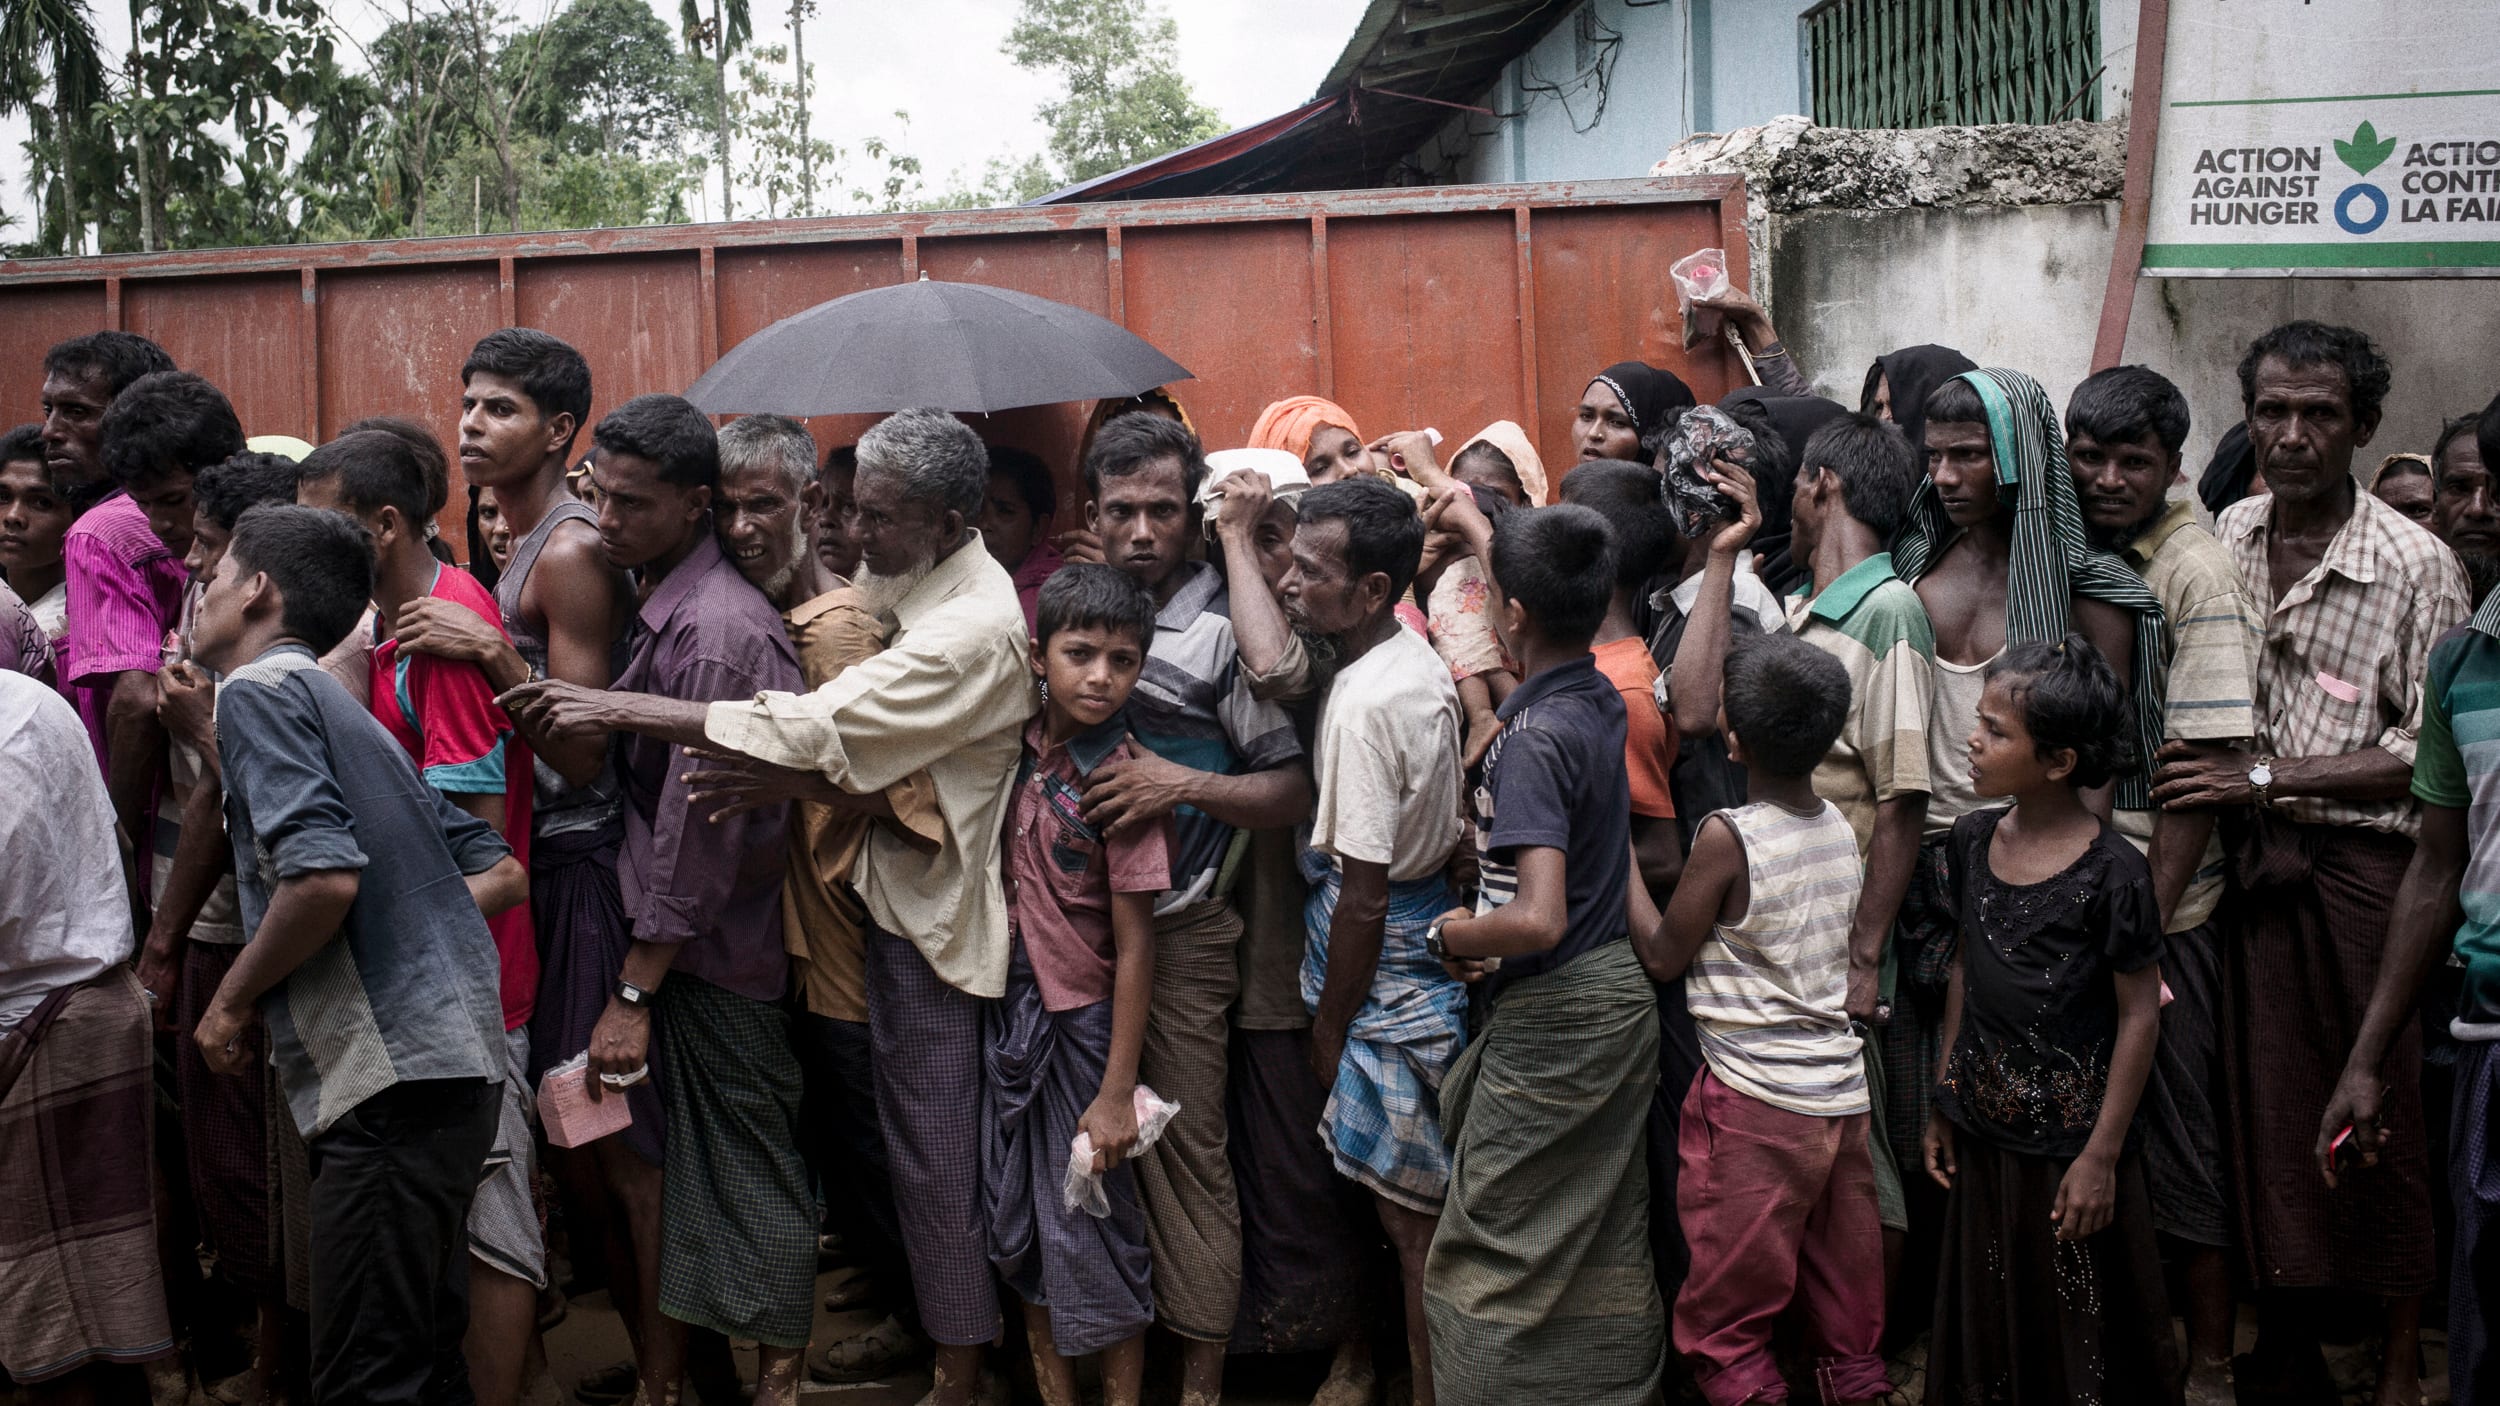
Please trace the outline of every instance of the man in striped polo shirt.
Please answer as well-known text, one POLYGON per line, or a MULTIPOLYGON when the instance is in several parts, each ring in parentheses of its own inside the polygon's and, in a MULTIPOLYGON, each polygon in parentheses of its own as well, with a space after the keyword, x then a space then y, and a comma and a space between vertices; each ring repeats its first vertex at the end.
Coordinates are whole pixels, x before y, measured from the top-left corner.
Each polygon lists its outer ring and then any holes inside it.
MULTIPOLYGON (((2165 497, 2181 481, 2181 451, 2189 426, 2188 403, 2173 382, 2143 366, 2121 366, 2097 373, 2078 386, 2066 410, 2068 456, 2089 537, 2135 569, 2160 601, 2167 624, 2168 668, 2162 710, 2165 744, 2195 750, 2236 747, 2252 734, 2255 654, 2262 636, 2240 575, 2223 546, 2195 522, 2192 502, 2165 497)), ((2141 1110, 2156 1226, 2185 1253, 2191 1358, 2190 1402, 2225 1401, 2234 1306, 2227 1254, 2231 1213, 2217 1100, 2223 1077, 2219 1060, 2220 932, 2212 917, 2224 887, 2224 853, 2214 810, 2119 808, 2112 822, 2150 861, 2166 935, 2162 976, 2173 998, 2162 1010, 2155 1073, 2141 1110)))
MULTIPOLYGON (((2458 1044, 2449 1175, 2456 1218, 2449 1284, 2449 1383, 2454 1401, 2500 1400, 2500 1362, 2491 1351, 2490 1313, 2500 1305, 2500 1207, 2491 1189, 2500 1183, 2500 1150, 2485 1133, 2500 1095, 2500 751, 2489 744, 2500 735, 2500 592, 2484 600, 2467 625, 2446 633, 2431 649, 2410 792, 2422 803, 2418 843, 2395 897, 2383 961, 2364 1022, 2321 1120, 2316 1157, 2330 1186, 2356 1163, 2373 1166, 2392 1139, 2381 1110, 2392 1076, 2387 1056, 2413 1021, 2422 986, 2445 948, 2465 970, 2451 1031, 2458 1044), (2348 1147, 2333 1146, 2345 1126, 2353 1130, 2348 1147)), ((2500 463, 2500 397, 2481 416, 2476 433, 2483 462, 2500 463)))
POLYGON ((1199 441, 1186 427, 1156 415, 1130 414, 1106 422, 1083 465, 1103 557, 1152 591, 1158 609, 1147 661, 1127 709, 1142 754, 1096 768, 1085 791, 1088 822, 1119 832, 1173 816, 1172 887, 1155 902, 1155 971, 1139 1079, 1182 1107, 1161 1138, 1135 1164, 1154 1264, 1157 1320, 1183 1340, 1183 1400, 1208 1406, 1220 1399, 1223 1360, 1236 1318, 1241 1280, 1239 1209, 1226 1145, 1227 1015, 1240 986, 1236 952, 1244 927, 1224 884, 1235 832, 1293 825, 1310 816, 1313 792, 1301 745, 1283 709, 1253 696, 1235 645, 1225 576, 1211 563, 1187 560, 1188 543, 1200 530, 1196 494, 1207 468, 1199 441))

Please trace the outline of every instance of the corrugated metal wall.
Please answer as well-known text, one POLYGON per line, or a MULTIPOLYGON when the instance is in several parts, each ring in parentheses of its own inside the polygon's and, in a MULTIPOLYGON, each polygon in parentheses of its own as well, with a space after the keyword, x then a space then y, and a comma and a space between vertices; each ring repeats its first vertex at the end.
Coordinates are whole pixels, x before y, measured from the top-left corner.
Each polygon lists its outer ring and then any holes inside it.
MULTIPOLYGON (((1262 406, 1286 394, 1321 393, 1344 404, 1368 435, 1433 424, 1455 440, 1503 417, 1530 427, 1544 453, 1565 463, 1571 413, 1592 371, 1632 356, 1678 371, 1708 401, 1743 375, 1716 344, 1684 353, 1667 265, 1696 247, 1726 247, 1740 287, 1745 276, 1742 184, 1732 176, 1253 197, 33 261, 0 261, 0 340, 19 349, 20 370, 0 379, 0 426, 36 417, 42 348, 85 331, 116 327, 148 335, 229 394, 248 433, 290 433, 316 442, 365 415, 405 415, 455 441, 461 362, 476 339, 506 324, 541 327, 579 346, 593 367, 596 415, 639 393, 683 390, 727 348, 777 319, 840 295, 920 276, 1012 287, 1080 306, 1134 329, 1198 375, 1174 388, 1210 449, 1239 445, 1262 406)), ((1063 404, 975 420, 986 438, 1039 451, 1060 473, 1063 501, 1078 500, 1074 451, 1088 406, 1063 404)), ((854 439, 870 417, 823 417, 810 425, 824 447, 854 439)))

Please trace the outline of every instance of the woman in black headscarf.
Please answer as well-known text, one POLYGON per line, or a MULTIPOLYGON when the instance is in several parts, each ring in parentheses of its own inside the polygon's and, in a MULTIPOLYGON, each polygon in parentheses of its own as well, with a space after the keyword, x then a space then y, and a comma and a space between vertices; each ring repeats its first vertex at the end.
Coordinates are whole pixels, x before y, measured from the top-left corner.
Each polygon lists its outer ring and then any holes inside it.
POLYGON ((1608 459, 1650 463, 1682 411, 1698 403, 1690 388, 1676 374, 1634 360, 1611 365, 1590 380, 1575 414, 1571 457, 1580 462, 1608 459))
POLYGON ((2235 423, 2223 434, 2207 467, 2198 480, 2196 493, 2208 512, 2217 516, 2226 508, 2255 492, 2267 492, 2258 476, 2245 422, 2235 423))
POLYGON ((1862 392, 1860 410, 1897 425, 1921 456, 1920 469, 1924 472, 1924 431, 1926 399, 1937 387, 1959 375, 1979 369, 1973 361, 1954 349, 1925 343, 1881 355, 1869 369, 1862 392))
POLYGON ((1747 386, 1727 394, 1718 405, 1761 436, 1767 427, 1776 443, 1767 443, 1749 467, 1755 479, 1762 522, 1751 543, 1756 574, 1776 595, 1786 596, 1806 575, 1789 557, 1792 501, 1806 443, 1815 430, 1847 413, 1841 404, 1816 396, 1781 396, 1762 386, 1747 386))

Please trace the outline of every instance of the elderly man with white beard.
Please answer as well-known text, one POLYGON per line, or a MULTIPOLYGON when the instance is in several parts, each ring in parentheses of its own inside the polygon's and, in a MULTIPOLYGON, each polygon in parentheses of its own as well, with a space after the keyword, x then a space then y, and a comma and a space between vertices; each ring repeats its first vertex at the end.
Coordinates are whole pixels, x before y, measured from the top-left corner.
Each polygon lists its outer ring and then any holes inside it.
POLYGON ((704 705, 541 682, 513 691, 506 705, 543 711, 553 731, 606 727, 734 753, 739 760, 696 777, 696 797, 726 813, 802 799, 885 820, 897 814, 887 789, 925 770, 938 798, 942 835, 934 852, 917 847, 897 824, 873 824, 853 880, 867 914, 866 965, 875 1086, 896 1184, 914 1188, 898 1208, 923 1330, 938 1345, 935 1384, 926 1406, 967 1406, 978 1376, 981 1350, 1002 1328, 979 1212, 977 1122, 964 1114, 979 1103, 983 1004, 1004 992, 1010 942, 998 859, 1001 825, 1033 699, 1023 615, 1011 581, 972 529, 987 483, 987 453, 968 427, 940 410, 904 410, 862 436, 850 526, 863 558, 854 586, 869 609, 896 622, 886 648, 813 691, 704 705))

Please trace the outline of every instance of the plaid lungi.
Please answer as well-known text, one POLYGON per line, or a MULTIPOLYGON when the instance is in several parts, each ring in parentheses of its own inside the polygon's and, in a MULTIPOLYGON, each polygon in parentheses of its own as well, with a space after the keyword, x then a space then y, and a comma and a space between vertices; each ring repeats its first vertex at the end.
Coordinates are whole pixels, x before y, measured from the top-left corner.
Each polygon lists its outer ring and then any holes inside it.
POLYGON ((224 1075, 210 1070, 192 1034, 243 947, 191 940, 186 946, 175 1006, 174 1058, 186 1163, 194 1205, 204 1238, 215 1255, 218 1277, 234 1289, 261 1298, 278 1298, 285 1288, 282 1256, 273 1231, 266 1098, 269 1091, 263 1028, 256 1023, 244 1033, 241 1044, 249 1065, 241 1075, 224 1075))
MULTIPOLYGON (((1450 890, 1441 876, 1390 885, 1381 952, 1370 991, 1347 1031, 1344 1049, 1320 1124, 1340 1172, 1400 1205, 1428 1215, 1440 1212, 1449 1182, 1450 1163, 1441 1128, 1440 1089, 1465 1040, 1466 989, 1423 950, 1431 921, 1453 906, 1450 890)), ((1314 888, 1305 912, 1309 940, 1301 976, 1305 1006, 1315 1011, 1325 982, 1330 924, 1342 884, 1335 868, 1314 888)))
POLYGON ((96 1362, 137 1363, 175 1351, 158 1257, 151 1183, 154 1133, 150 1023, 135 974, 124 964, 82 985, 55 991, 0 1042, 0 1067, 16 1070, 0 1101, 0 1366, 21 1384, 40 1383, 96 1362))
POLYGON ((1195 1341, 1227 1342, 1238 1310, 1241 1275, 1240 1206, 1227 1151, 1228 1012, 1238 990, 1242 921, 1229 902, 1216 899, 1160 915, 1155 922, 1155 972, 1146 1033, 1140 1059, 1140 1080, 1180 1107, 1159 1141, 1136 1160, 1137 1176, 1156 1276, 1155 1297, 1159 1320, 1177 1335, 1195 1341))
POLYGON ((941 1345, 989 1344, 1003 1327, 993 1271, 987 1252, 980 1173, 982 1022, 986 1002, 944 982, 912 942, 871 926, 866 945, 868 1000, 877 1101, 897 1193, 897 1208, 924 1334, 941 1345))
POLYGON ((732 993, 679 972, 661 990, 656 1018, 671 1053, 671 1076, 664 1092, 670 1126, 663 1180, 659 1308, 673 1320, 782 1348, 804 1348, 809 1340, 816 1259, 816 1208, 810 1175, 798 1149, 801 1077, 789 1037, 789 1015, 778 1006, 732 993))
POLYGON ((1112 1041, 1112 1001, 1054 1012, 1046 1009, 1022 944, 1016 943, 1004 998, 989 1005, 985 1019, 982 1170, 990 1259, 1020 1299, 1048 1308, 1054 1348, 1064 1357, 1086 1356, 1140 1335, 1155 1317, 1146 1230, 1133 1162, 1124 1161, 1100 1178, 1111 1213, 1098 1219, 1082 1208, 1067 1208, 1062 1189, 1079 1120, 1100 1092, 1112 1041))
POLYGON ((1651 1210, 1644 1144, 1647 1110, 1656 1084, 1659 1037, 1653 991, 1628 940, 1618 940, 1508 986, 1496 1000, 1489 1021, 1449 1070, 1441 1104, 1452 1151, 1449 1191, 1427 1258, 1424 1291, 1437 1395, 1452 1406, 1546 1399, 1637 1406, 1657 1390, 1666 1349, 1666 1322, 1652 1267, 1648 1228, 1651 1210))
POLYGON ((2244 892, 2226 911, 2235 921, 2225 950, 2226 1060, 2232 1103, 2230 1123, 2242 1230, 2254 1283, 2261 1289, 2332 1287, 2392 1297, 2420 1293, 2432 1284, 2435 1256, 2421 1093, 2419 1024, 2406 1020, 2381 1066, 2391 1081, 2381 1111, 2391 1139, 2374 1167, 2352 1169, 2332 1191, 2315 1170, 2314 1145, 2324 1111, 2361 1024, 2378 974, 2393 900, 2414 848, 2405 837, 2355 827, 2299 824, 2266 813, 2235 846, 2234 867, 2244 892))

